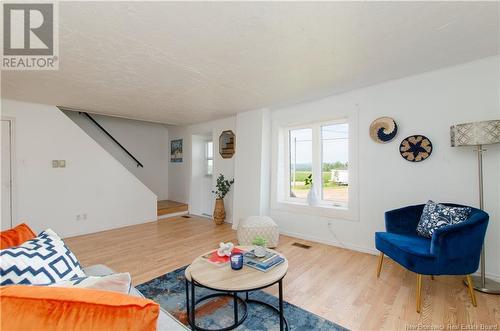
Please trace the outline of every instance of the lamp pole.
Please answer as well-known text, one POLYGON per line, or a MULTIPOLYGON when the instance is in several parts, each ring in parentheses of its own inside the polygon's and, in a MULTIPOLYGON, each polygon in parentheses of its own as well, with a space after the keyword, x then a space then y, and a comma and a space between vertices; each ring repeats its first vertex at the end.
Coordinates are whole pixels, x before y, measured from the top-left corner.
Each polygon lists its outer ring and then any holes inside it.
MULTIPOLYGON (((486 278, 485 265, 485 249, 484 243, 481 252, 481 259, 480 264, 481 276, 471 276, 472 280, 474 289, 481 292, 492 294, 500 294, 500 283, 486 278)), ((484 204, 483 181, 483 159, 482 157, 483 153, 487 149, 483 149, 483 145, 479 144, 477 147, 478 173, 479 187, 479 205, 481 210, 484 210, 484 204)))
MULTIPOLYGON (((465 146, 472 146, 476 147, 478 167, 479 201, 479 209, 484 210, 483 168, 483 153, 487 150, 482 147, 485 145, 500 143, 500 119, 474 122, 455 124, 450 127, 450 141, 452 147, 465 146)), ((492 294, 500 294, 500 283, 496 281, 486 278, 485 261, 485 244, 483 241, 480 257, 480 266, 481 276, 474 276, 470 277, 474 289, 481 292, 492 294)))

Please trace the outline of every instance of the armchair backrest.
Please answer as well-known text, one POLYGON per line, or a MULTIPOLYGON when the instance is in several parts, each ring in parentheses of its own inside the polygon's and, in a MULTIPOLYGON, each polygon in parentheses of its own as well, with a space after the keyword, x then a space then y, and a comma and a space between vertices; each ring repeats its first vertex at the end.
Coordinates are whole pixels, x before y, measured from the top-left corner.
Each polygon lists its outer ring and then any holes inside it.
MULTIPOLYGON (((391 233, 410 234, 417 234, 416 230, 425 206, 425 204, 420 204, 416 205, 412 205, 397 209, 385 212, 385 220, 386 230, 391 233)), ((465 223, 469 223, 477 218, 477 219, 488 222, 489 216, 487 213, 479 209, 472 207, 458 204, 448 203, 440 203, 444 205, 454 207, 467 207, 472 209, 468 219, 465 223)))
MULTIPOLYGON (((431 240, 431 253, 441 259, 472 259, 478 266, 480 254, 483 244, 489 219, 489 215, 485 212, 476 208, 470 207, 471 211, 467 220, 461 223, 450 225, 437 229, 434 233, 431 240)), ((465 207, 468 206, 453 204, 444 204, 448 206, 465 207)))
POLYGON ((408 234, 415 235, 417 226, 423 211, 424 203, 419 205, 413 205, 385 212, 385 224, 387 232, 402 234, 408 234))

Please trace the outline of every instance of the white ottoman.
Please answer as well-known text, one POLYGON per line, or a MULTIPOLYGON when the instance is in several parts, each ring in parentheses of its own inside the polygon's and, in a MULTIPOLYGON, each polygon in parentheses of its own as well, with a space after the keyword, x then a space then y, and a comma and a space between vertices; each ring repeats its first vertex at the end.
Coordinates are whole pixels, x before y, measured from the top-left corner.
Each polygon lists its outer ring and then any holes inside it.
POLYGON ((273 248, 278 246, 279 238, 279 229, 277 225, 270 217, 264 216, 250 216, 240 221, 237 231, 237 236, 239 245, 251 245, 256 236, 261 236, 267 240, 267 247, 273 248))

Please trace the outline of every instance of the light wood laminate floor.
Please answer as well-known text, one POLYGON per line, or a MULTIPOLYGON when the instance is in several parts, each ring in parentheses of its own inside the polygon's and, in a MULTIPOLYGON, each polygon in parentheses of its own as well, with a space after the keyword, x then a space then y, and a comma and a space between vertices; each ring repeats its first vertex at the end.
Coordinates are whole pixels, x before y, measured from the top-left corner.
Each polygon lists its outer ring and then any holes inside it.
MULTIPOLYGON (((375 276, 377 256, 285 236, 281 236, 278 250, 289 258, 289 271, 284 280, 284 300, 294 304, 350 329, 357 330, 460 330, 469 325, 479 330, 483 325, 493 330, 500 330, 500 296, 487 295, 477 292, 478 308, 473 307, 460 277, 436 277, 434 281, 424 276, 422 315, 415 312, 415 275, 386 258, 380 279, 375 276), (295 242, 304 243, 312 246, 309 250, 291 245, 295 242)), ((188 219, 180 217, 71 238, 65 240, 84 266, 100 263, 105 264, 117 271, 131 273, 134 286, 190 263, 198 255, 217 246, 220 241, 236 241, 236 232, 227 224, 217 226, 207 219, 194 216, 188 219)), ((267 290, 277 296, 277 288, 267 290)))

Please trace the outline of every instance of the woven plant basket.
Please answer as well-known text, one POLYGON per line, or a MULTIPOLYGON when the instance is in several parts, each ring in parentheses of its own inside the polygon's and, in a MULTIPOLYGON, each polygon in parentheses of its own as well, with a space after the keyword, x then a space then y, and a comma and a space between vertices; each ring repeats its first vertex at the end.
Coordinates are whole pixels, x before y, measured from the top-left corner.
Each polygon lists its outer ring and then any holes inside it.
POLYGON ((216 199, 215 207, 214 210, 213 217, 215 224, 219 225, 224 223, 226 216, 224 204, 224 200, 222 199, 216 199))

